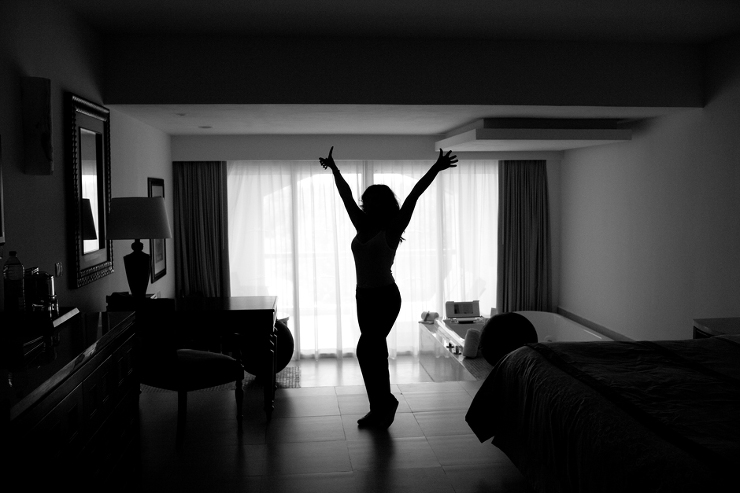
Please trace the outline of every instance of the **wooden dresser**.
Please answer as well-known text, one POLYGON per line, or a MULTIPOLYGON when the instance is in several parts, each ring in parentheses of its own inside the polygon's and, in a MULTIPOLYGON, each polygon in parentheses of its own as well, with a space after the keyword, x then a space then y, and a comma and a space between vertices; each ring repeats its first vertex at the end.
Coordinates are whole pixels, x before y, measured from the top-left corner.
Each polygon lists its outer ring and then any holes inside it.
POLYGON ((36 491, 44 488, 108 491, 129 491, 138 489, 140 476, 140 450, 138 413, 139 387, 135 372, 136 342, 134 335, 134 314, 129 312, 103 313, 80 313, 75 309, 68 309, 56 320, 42 319, 33 314, 20 317, 7 314, 2 317, 0 368, 2 406, 7 418, 3 420, 3 435, 7 435, 6 460, 11 476, 26 488, 36 491))

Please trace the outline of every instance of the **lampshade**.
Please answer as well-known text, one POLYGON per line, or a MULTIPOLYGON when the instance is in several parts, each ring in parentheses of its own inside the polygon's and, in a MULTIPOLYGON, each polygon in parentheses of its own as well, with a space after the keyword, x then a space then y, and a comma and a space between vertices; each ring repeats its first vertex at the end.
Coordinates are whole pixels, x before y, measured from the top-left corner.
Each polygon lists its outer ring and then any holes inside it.
POLYGON ((160 239, 172 237, 163 197, 122 197, 111 199, 109 217, 107 227, 108 239, 160 239))

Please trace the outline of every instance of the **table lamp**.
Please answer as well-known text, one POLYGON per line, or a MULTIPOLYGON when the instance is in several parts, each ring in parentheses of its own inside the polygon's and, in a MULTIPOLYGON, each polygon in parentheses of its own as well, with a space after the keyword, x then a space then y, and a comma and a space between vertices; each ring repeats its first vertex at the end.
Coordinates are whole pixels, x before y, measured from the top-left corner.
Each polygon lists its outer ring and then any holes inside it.
POLYGON ((107 231, 108 239, 135 239, 131 246, 133 251, 124 257, 124 264, 130 290, 133 297, 144 299, 149 282, 150 268, 150 255, 143 252, 143 245, 140 239, 163 239, 172 237, 163 197, 123 197, 111 199, 107 231))

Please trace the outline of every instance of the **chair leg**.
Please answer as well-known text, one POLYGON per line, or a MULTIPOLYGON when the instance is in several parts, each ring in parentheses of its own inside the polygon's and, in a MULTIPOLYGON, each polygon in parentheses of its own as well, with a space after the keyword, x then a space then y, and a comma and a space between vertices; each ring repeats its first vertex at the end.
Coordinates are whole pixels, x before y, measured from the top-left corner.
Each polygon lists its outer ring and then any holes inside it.
POLYGON ((178 391, 178 427, 184 427, 186 419, 187 411, 187 391, 178 391))
POLYGON ((244 380, 240 379, 236 381, 235 395, 236 399, 237 411, 237 419, 241 422, 243 415, 242 411, 243 401, 243 381, 244 380))

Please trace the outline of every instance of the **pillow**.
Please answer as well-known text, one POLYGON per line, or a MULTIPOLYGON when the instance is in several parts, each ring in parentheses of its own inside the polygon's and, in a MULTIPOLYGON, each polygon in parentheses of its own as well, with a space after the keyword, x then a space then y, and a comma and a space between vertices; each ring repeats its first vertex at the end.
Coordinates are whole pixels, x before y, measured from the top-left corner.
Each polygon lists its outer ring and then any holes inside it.
POLYGON ((496 315, 489 319, 482 331, 480 339, 480 350, 486 361, 495 366, 499 360, 512 351, 526 344, 539 342, 535 328, 525 316, 512 312, 496 315))

